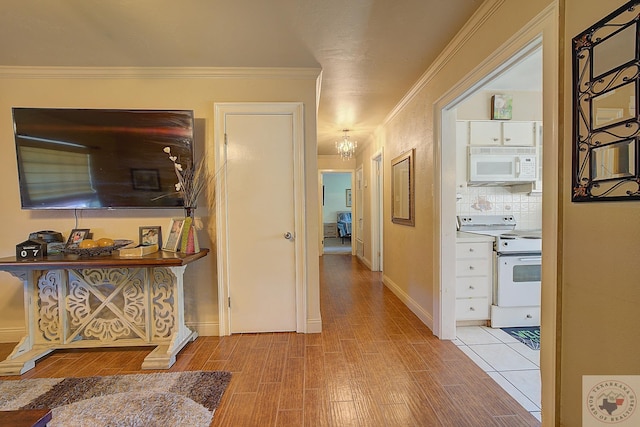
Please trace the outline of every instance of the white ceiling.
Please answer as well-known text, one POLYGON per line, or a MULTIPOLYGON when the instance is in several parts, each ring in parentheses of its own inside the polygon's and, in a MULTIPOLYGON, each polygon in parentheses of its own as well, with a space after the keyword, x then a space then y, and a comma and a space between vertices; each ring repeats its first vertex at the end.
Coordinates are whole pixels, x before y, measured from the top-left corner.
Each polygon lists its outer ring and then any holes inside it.
POLYGON ((0 66, 249 67, 317 67, 323 70, 318 122, 319 154, 334 154, 333 142, 342 135, 341 129, 349 128, 354 139, 366 140, 480 5, 482 0, 110 0, 1 0, 0 5, 0 66))

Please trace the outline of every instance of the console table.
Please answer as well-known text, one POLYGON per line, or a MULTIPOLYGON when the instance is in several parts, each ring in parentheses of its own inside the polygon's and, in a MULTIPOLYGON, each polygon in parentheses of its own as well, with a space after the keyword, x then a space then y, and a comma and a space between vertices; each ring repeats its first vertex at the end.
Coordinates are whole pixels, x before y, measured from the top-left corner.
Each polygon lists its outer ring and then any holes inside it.
POLYGON ((0 258, 0 271, 6 271, 23 281, 27 333, 4 361, 0 362, 0 375, 19 375, 33 368, 38 359, 57 349, 132 346, 157 346, 144 360, 141 369, 167 369, 175 363, 177 353, 189 342, 197 339, 197 333, 189 329, 184 322, 183 276, 187 265, 207 255, 209 249, 204 249, 194 255, 162 251, 138 257, 101 256, 85 257, 74 255, 52 255, 39 260, 18 261, 15 257, 0 258))

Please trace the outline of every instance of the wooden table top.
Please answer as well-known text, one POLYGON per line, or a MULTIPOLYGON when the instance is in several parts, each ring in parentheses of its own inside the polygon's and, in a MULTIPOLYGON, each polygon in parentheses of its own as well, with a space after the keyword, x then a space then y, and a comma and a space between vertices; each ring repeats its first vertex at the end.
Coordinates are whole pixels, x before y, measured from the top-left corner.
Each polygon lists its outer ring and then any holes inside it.
POLYGON ((122 257, 114 254, 105 256, 83 256, 71 254, 59 254, 47 256, 41 259, 27 260, 17 260, 15 256, 0 258, 0 271, 33 270, 76 268, 108 268, 117 267, 121 268, 134 267, 147 267, 151 266, 172 267, 185 265, 197 260, 207 255, 210 250, 205 248, 194 254, 187 254, 160 250, 154 253, 136 257, 122 257))

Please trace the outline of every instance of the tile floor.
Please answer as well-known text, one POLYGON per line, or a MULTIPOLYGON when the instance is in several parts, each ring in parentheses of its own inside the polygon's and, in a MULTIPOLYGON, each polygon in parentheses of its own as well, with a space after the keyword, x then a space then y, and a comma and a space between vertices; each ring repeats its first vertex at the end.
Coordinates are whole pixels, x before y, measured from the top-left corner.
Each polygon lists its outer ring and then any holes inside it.
POLYGON ((454 343, 525 408, 541 421, 541 392, 540 369, 540 355, 538 350, 533 350, 501 330, 482 326, 466 326, 457 328, 457 338, 454 343))

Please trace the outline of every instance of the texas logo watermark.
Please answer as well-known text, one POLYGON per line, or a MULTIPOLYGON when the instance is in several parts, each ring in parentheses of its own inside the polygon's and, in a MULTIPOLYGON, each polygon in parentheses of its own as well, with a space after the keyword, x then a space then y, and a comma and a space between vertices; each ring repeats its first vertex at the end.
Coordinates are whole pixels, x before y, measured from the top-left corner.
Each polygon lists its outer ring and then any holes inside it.
POLYGON ((640 412, 636 412, 637 404, 637 393, 640 389, 640 376, 632 375, 603 376, 598 375, 592 376, 583 376, 582 386, 583 406, 582 416, 584 427, 608 425, 625 426, 640 426, 640 412))

